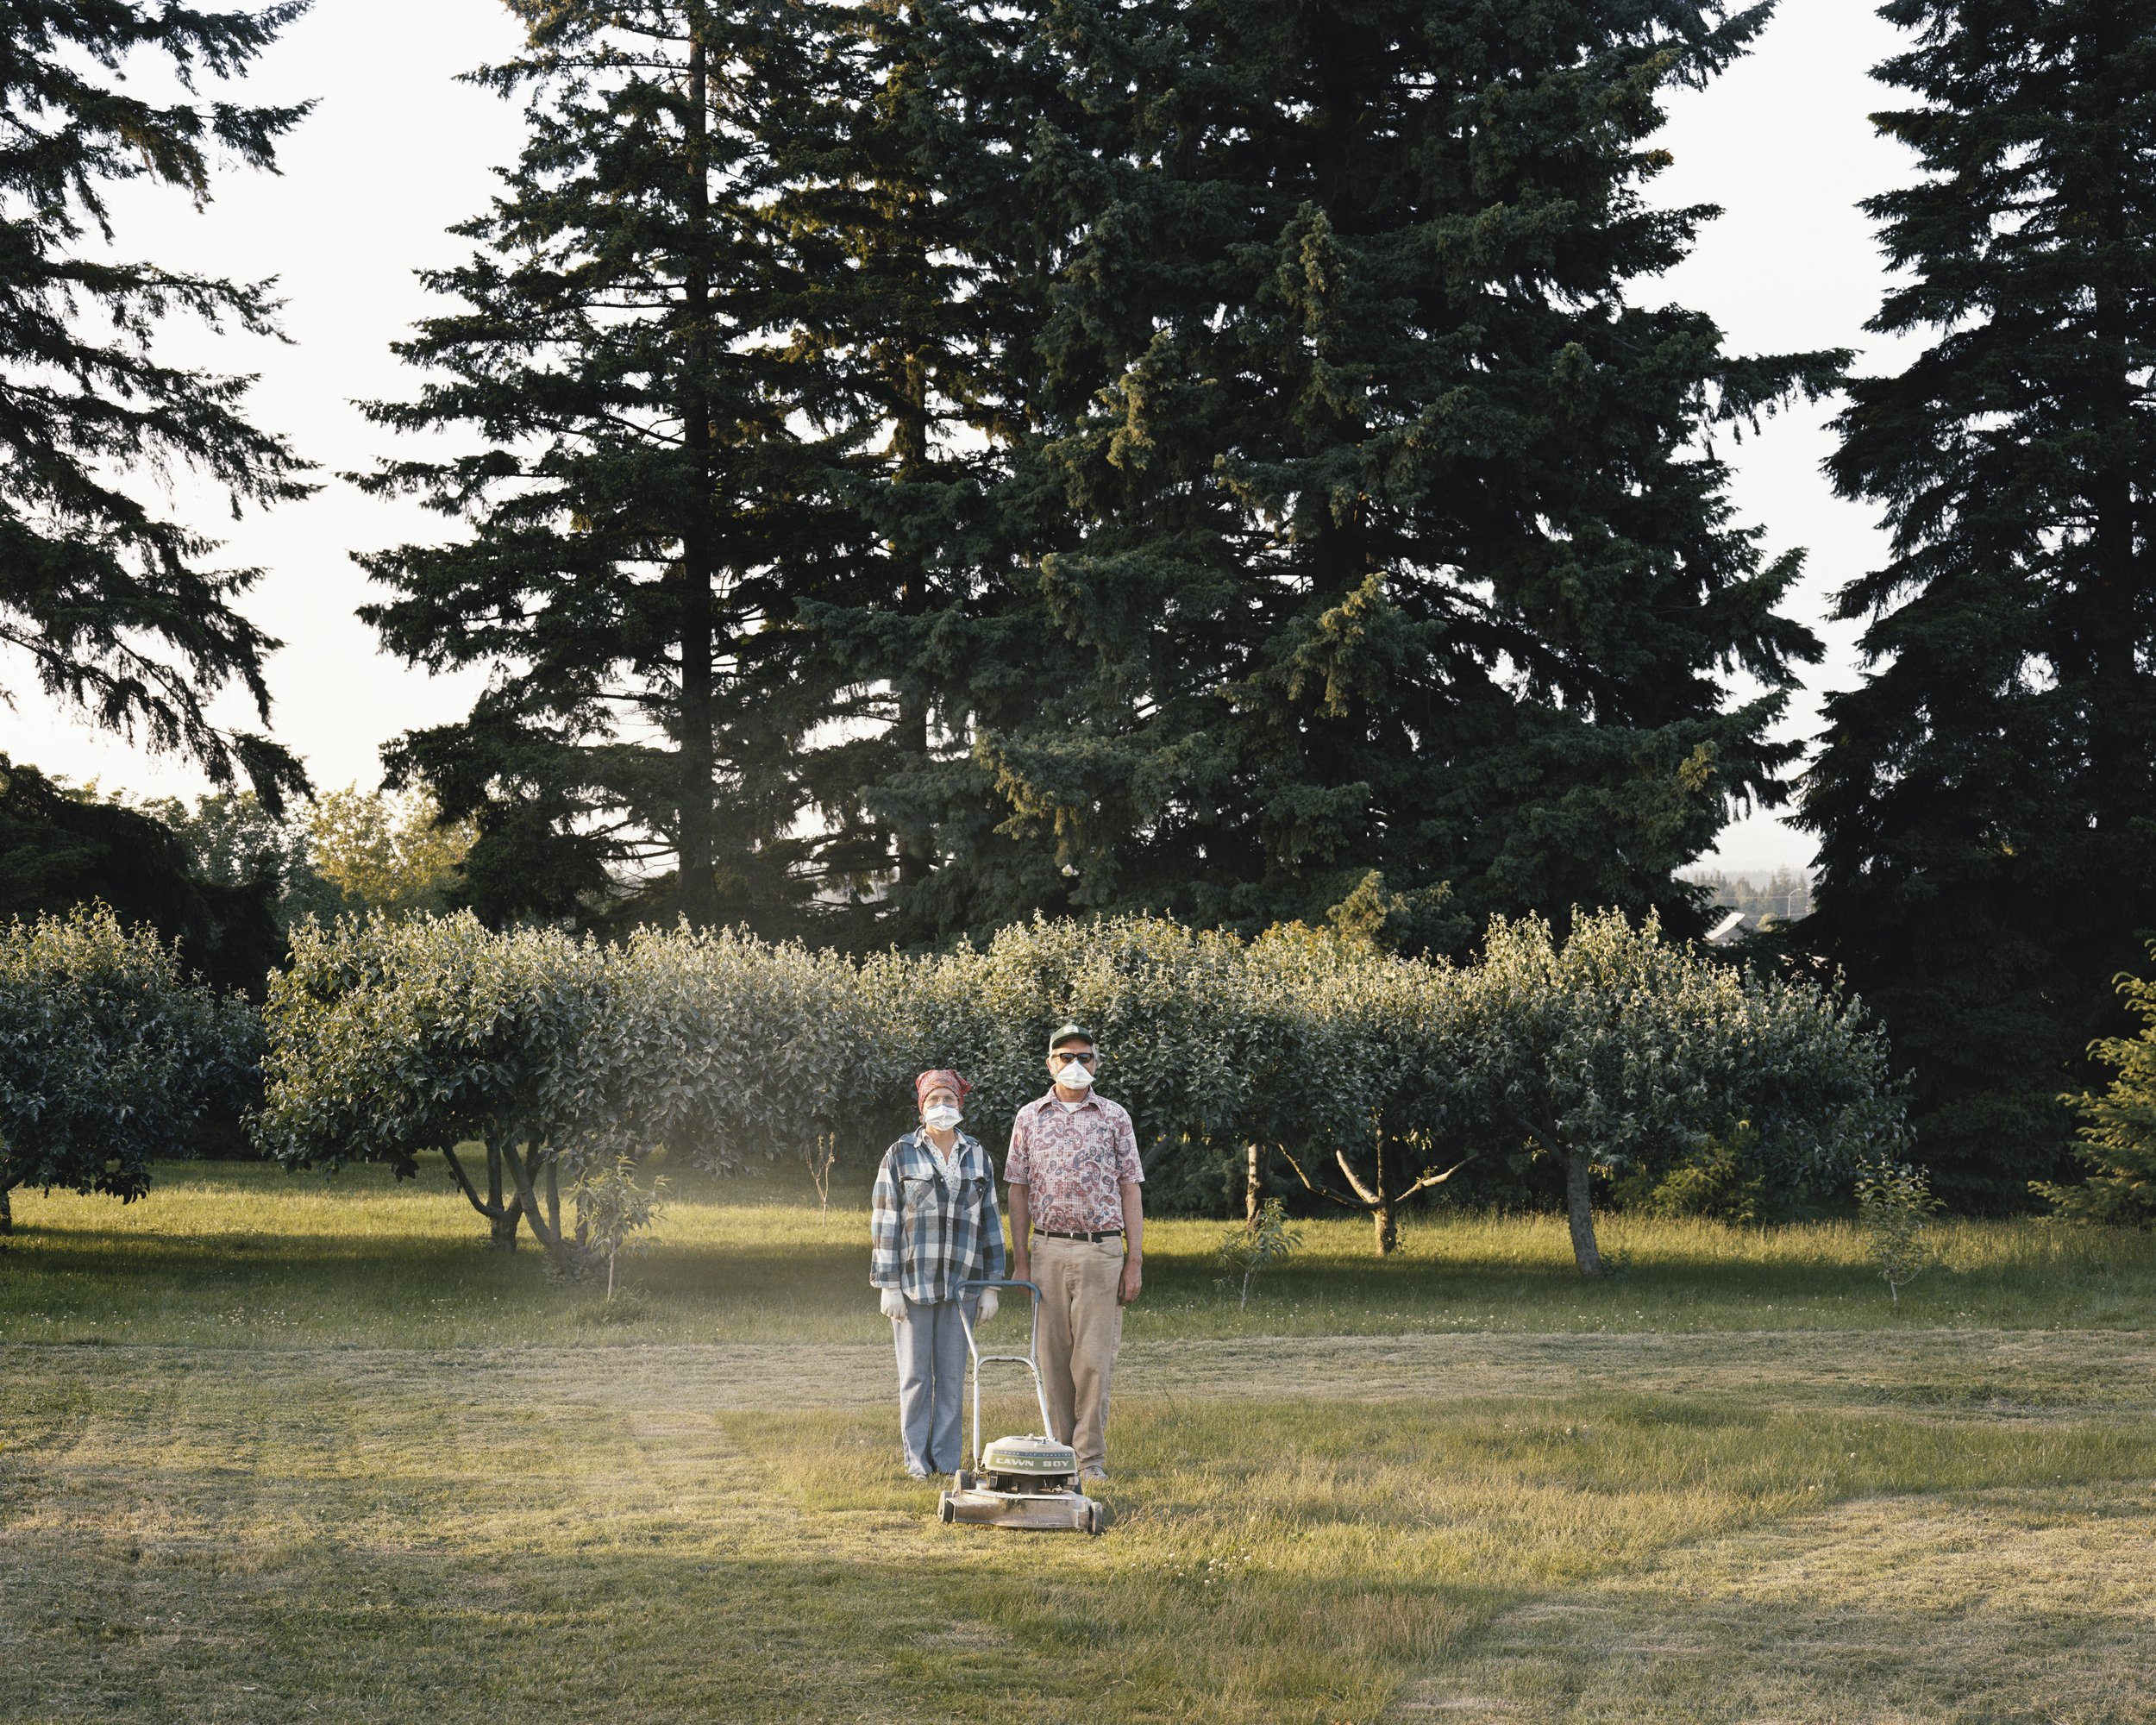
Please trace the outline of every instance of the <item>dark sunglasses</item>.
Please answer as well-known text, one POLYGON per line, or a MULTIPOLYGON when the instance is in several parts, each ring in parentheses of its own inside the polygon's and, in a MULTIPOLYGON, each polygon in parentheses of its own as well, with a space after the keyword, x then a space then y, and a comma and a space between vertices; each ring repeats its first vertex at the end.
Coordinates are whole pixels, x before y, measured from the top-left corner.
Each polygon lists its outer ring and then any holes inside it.
POLYGON ((1098 1057, 1096 1052, 1089 1051, 1081 1053, 1061 1051, 1057 1051, 1054 1057, 1062 1063, 1077 1062, 1091 1066, 1096 1063, 1098 1057))

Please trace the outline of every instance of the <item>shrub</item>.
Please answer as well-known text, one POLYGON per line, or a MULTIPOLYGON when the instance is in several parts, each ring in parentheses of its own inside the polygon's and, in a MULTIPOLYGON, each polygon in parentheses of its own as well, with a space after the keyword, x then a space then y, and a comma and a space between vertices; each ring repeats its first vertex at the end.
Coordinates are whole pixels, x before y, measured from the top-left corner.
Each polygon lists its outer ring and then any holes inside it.
POLYGON ((977 1087, 968 1105, 974 1133, 990 1145, 1006 1136, 1017 1109, 1047 1090, 1046 1039, 1062 1023, 1075 1019, 1093 1032, 1102 1051, 1101 1088, 1133 1113, 1149 1174, 1162 1156, 1188 1144, 1205 1145, 1229 1127, 1245 1096, 1249 1079, 1238 1063, 1248 1026, 1244 946, 1232 935, 1198 930, 1163 919, 1126 917, 1087 923, 1040 919, 1000 930, 984 949, 965 944, 951 954, 919 960, 893 956, 869 962, 865 980, 872 994, 895 1004, 912 1070, 955 1065, 977 1087))
POLYGON ((559 1183, 661 1148, 718 1172, 791 1151, 806 1138, 860 1129, 862 1113, 887 1113, 904 1052, 849 961, 726 932, 640 930, 617 947, 542 928, 492 932, 463 912, 449 917, 346 919, 295 929, 293 964, 273 982, 266 1013, 271 1045, 257 1135, 287 1165, 334 1168, 349 1161, 381 1161, 409 1178, 423 1150, 442 1151, 455 1183, 507 1247, 523 1220, 558 1261, 575 1255, 561 1228, 559 1183), (480 1144, 486 1159, 485 1197, 457 1151, 467 1140, 480 1144))
POLYGON ((1276 1197, 1264 1200, 1257 1214, 1245 1224, 1232 1226, 1225 1233, 1216 1248, 1216 1256, 1239 1287, 1238 1309, 1245 1309, 1252 1280, 1262 1270, 1285 1260, 1301 1245, 1300 1237, 1288 1227, 1282 1204, 1276 1197))
POLYGON ((649 1189, 639 1186, 635 1180, 636 1165, 630 1157, 619 1157, 608 1167, 584 1174, 575 1190, 578 1245, 592 1263, 605 1265, 605 1300, 614 1299, 617 1259, 621 1254, 638 1255, 650 1247, 650 1233, 661 1214, 664 1176, 656 1176, 649 1189))
POLYGON ((1710 1138, 1688 1158, 1664 1172, 1639 1167, 1614 1183, 1613 1195, 1626 1208, 1658 1220, 1705 1219, 1748 1226, 1766 1219, 1771 1209, 1787 1208, 1773 1203, 1766 1176, 1757 1169, 1756 1134, 1748 1121, 1740 1121, 1727 1136, 1710 1138))
POLYGON ((1716 1140, 1744 1159, 1729 1175, 1796 1193, 1823 1190, 1846 1178, 1861 1157, 1890 1153, 1905 1138, 1905 1107, 1880 1032, 1839 988, 1822 990, 1720 964, 1695 946, 1666 941, 1654 919, 1634 929, 1617 913, 1581 917, 1561 945, 1541 920, 1493 921, 1482 962, 1462 973, 1457 1034, 1472 1104, 1491 1132, 1515 1132, 1562 1167, 1575 1258, 1583 1276, 1602 1274, 1592 1218, 1592 1177, 1641 1173, 1658 1183, 1716 1140))
MULTIPOLYGON (((2140 1020, 2141 1029, 2134 1037, 2109 1038, 2091 1044, 2090 1057, 2116 1070, 2105 1091, 2062 1096, 2082 1117, 2077 1157, 2091 1172, 2080 1186, 2033 1182, 2032 1190, 2050 1201, 2059 1214, 2074 1220, 2147 1226, 2156 1221, 2156 981, 2121 975, 2116 983, 2129 1011, 2140 1020)), ((2150 957, 2156 960, 2156 944, 2151 944, 2150 957)))
POLYGON ((1250 1042, 1244 1101, 1236 1123, 1249 1148, 1246 1219, 1258 1213, 1262 1146, 1276 1148, 1305 1189, 1335 1206, 1369 1216, 1379 1254, 1395 1250, 1401 1208, 1456 1174, 1468 1157, 1439 1153, 1446 1141, 1457 1139, 1474 1106, 1461 1063, 1460 975, 1447 966, 1389 957, 1354 939, 1293 925, 1272 931, 1250 947, 1244 962, 1250 1042))
POLYGON ((241 995, 221 996, 183 975, 176 951, 147 927, 123 928, 110 911, 101 906, 0 927, 0 1233, 12 1226, 9 1193, 19 1184, 109 1194, 128 1202, 147 1190, 151 1159, 187 1151, 199 1122, 212 1111, 232 1109, 252 1088, 260 1046, 260 1020, 241 995))
POLYGON ((333 1169, 352 1161, 386 1163, 400 1179, 412 1176, 422 1151, 442 1151, 459 1189, 491 1223, 497 1245, 513 1246, 520 1219, 557 1256, 561 1251, 555 1155, 602 1108, 600 1078, 586 1062, 592 1028, 604 1003, 607 961, 603 949, 548 929, 492 933, 467 913, 446 918, 342 919, 326 927, 308 919, 292 930, 293 963, 273 980, 266 1010, 265 1101, 253 1126, 265 1149, 287 1165, 333 1169), (481 1144, 486 1159, 487 1195, 482 1199, 456 1148, 467 1140, 481 1144))
POLYGON ((1392 1249, 1401 1207, 1449 1178, 1468 1157, 1532 1144, 1565 1169, 1581 1269, 1596 1274, 1589 1179, 1624 1171, 1676 1192, 1715 1144, 1734 1188, 1795 1191, 1844 1176, 1858 1152, 1896 1143, 1902 1112, 1876 1032, 1841 995, 1733 971, 1617 915, 1583 918, 1562 946, 1537 922, 1493 924, 1485 957, 1464 969, 1388 957, 1338 932, 1287 926, 1251 943, 1153 918, 1028 923, 943 956, 850 958, 731 933, 643 928, 615 947, 542 929, 491 934, 468 915, 298 929, 293 967, 273 986, 262 1140, 289 1164, 383 1160, 408 1175, 420 1149, 444 1150, 453 1177, 507 1244, 524 1217, 551 1251, 561 1251, 557 1182, 663 1147, 717 1171, 794 1154, 826 1172, 832 1154, 868 1161, 910 1120, 913 1074, 953 1065, 972 1080, 971 1130, 993 1146, 1046 1081, 1044 1043, 1056 1025, 1075 1018, 1100 1040, 1102 1090, 1131 1110, 1148 1172, 1171 1191, 1218 1193, 1241 1157, 1248 1218, 1258 1213, 1264 1162, 1278 1154, 1313 1195, 1372 1218, 1378 1251, 1392 1249), (468 1138, 486 1147, 485 1197, 454 1147, 468 1138))

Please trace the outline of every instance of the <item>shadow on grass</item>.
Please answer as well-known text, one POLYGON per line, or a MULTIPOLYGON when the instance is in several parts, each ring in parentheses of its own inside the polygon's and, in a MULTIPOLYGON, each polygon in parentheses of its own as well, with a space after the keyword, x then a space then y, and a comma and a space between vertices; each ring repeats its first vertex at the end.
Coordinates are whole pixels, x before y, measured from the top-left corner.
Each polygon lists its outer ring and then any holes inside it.
POLYGON ((1491 1588, 1382 1578, 1320 1597, 1290 1580, 1251 1577, 1230 1596, 1185 1575, 1118 1561, 1110 1546, 1014 1539, 961 1540, 933 1524, 854 1506, 805 1530, 793 1517, 734 1504, 705 1522, 636 1513, 545 1512, 470 1540, 429 1535, 417 1498, 385 1482, 360 1500, 284 1488, 267 1508, 228 1476, 202 1473, 159 1482, 172 1497, 235 1496, 235 1527, 220 1540, 14 1526, 0 1554, 9 1610, 0 1640, 0 1716, 13 1722, 426 1718, 438 1725, 523 1716, 612 1721, 1167 1721, 1375 1720, 1401 1675, 1437 1657, 1511 1599, 1491 1588))

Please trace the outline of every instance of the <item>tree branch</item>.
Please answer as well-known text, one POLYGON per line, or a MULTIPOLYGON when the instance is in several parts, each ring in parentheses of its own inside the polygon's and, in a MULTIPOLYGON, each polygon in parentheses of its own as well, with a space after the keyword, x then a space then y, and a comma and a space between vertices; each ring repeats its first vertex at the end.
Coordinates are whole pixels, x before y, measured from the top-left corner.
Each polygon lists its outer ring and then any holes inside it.
MULTIPOLYGON (((526 1219, 543 1247, 558 1258, 565 1254, 565 1246, 558 1231, 548 1227, 536 1193, 530 1166, 518 1146, 513 1132, 505 1135, 504 1152, 526 1219)), ((531 1153, 533 1159, 538 1158, 539 1150, 535 1142, 531 1153)))
POLYGON ((480 1198, 452 1146, 444 1149, 445 1159, 455 1182, 474 1209, 493 1221, 504 1220, 508 1213, 507 1208, 480 1198))
POLYGON ((1343 1196, 1328 1186, 1314 1183, 1293 1154, 1282 1144, 1277 1148, 1301 1183, 1314 1195, 1322 1196, 1340 1206, 1359 1213, 1367 1213, 1372 1208, 1369 1204, 1343 1196))
POLYGON ((1475 1157, 1471 1153, 1442 1172, 1434 1174, 1426 1170, 1415 1182, 1401 1194, 1395 1201, 1403 1201, 1424 1190, 1443 1183, 1475 1157))
POLYGON ((1383 1201, 1382 1169, 1379 1189, 1374 1191, 1363 1182, 1352 1168, 1344 1149, 1336 1149, 1335 1158, 1351 1188, 1361 1200, 1365 1208, 1375 1208, 1383 1201))

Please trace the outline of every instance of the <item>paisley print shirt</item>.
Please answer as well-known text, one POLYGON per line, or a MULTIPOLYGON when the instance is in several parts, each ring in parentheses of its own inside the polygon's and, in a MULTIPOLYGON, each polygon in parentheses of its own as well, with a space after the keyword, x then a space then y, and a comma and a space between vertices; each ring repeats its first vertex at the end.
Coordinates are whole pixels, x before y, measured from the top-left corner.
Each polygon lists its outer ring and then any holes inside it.
POLYGON ((1075 1109, 1065 1110, 1052 1091, 1019 1110, 1015 1119, 1004 1173, 1008 1184, 1027 1186, 1031 1216, 1035 1227, 1064 1233, 1094 1232, 1119 1229, 1124 1225, 1119 1187, 1144 1178, 1130 1115, 1119 1104, 1091 1094, 1075 1109))

